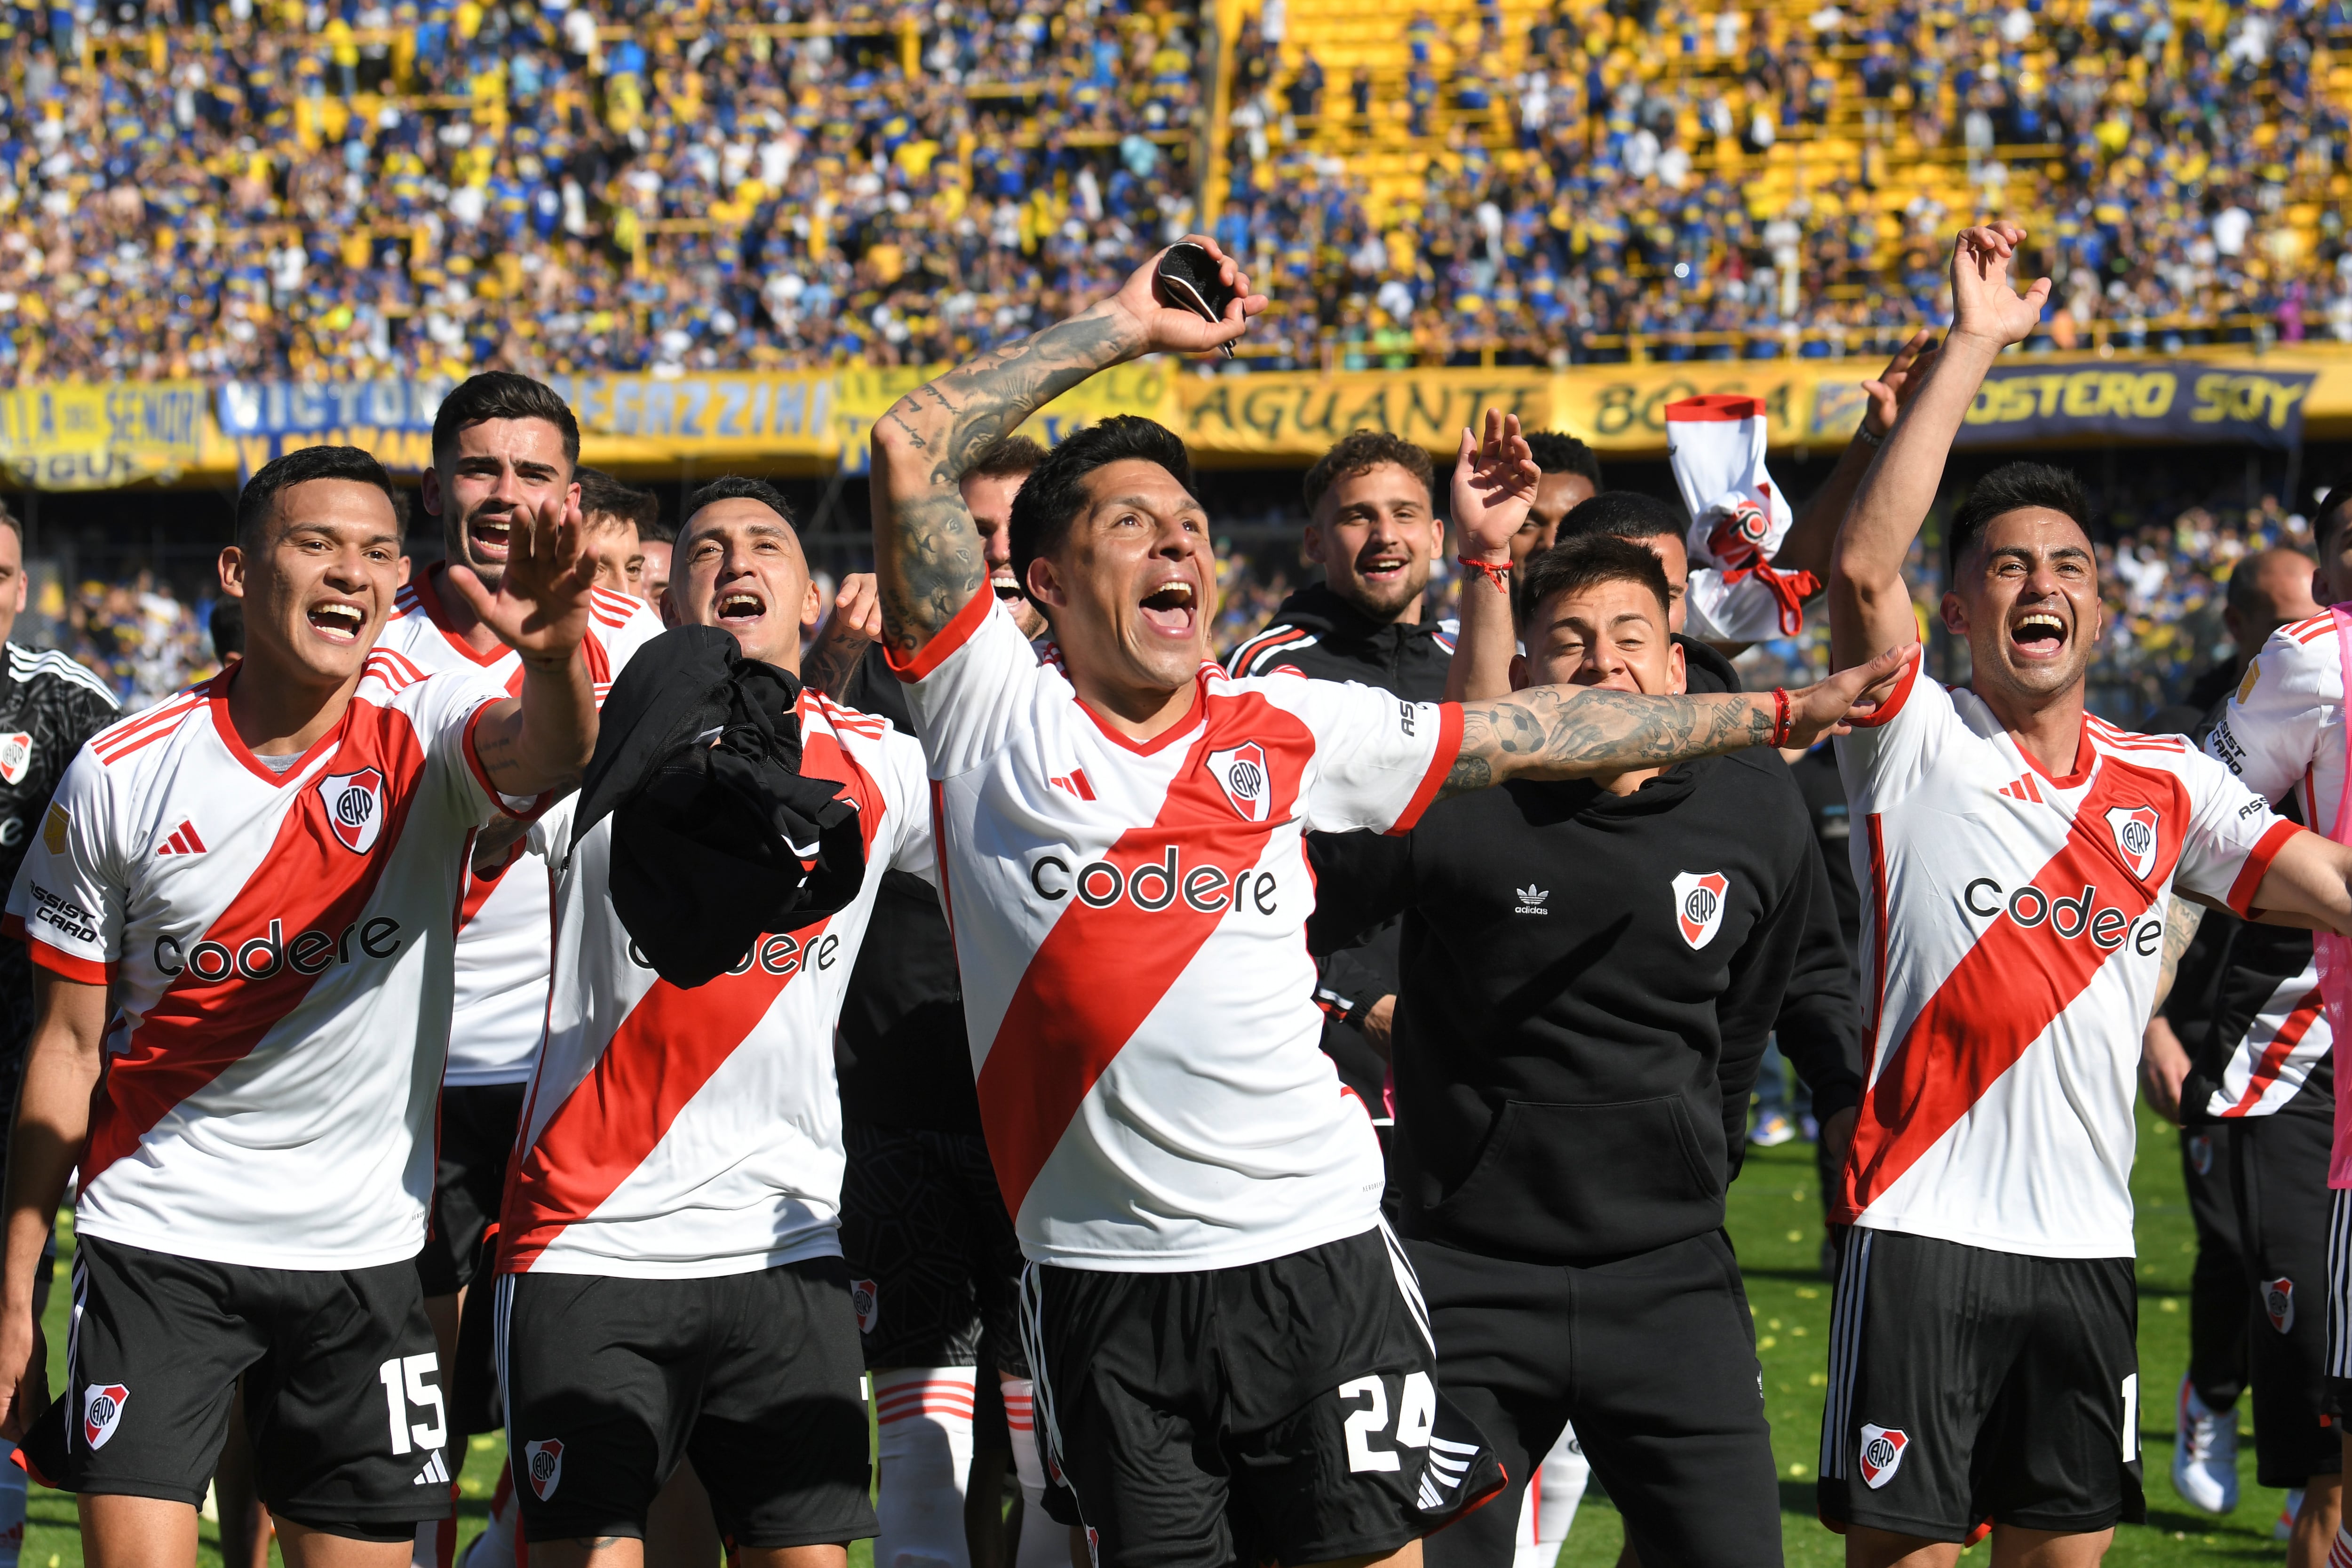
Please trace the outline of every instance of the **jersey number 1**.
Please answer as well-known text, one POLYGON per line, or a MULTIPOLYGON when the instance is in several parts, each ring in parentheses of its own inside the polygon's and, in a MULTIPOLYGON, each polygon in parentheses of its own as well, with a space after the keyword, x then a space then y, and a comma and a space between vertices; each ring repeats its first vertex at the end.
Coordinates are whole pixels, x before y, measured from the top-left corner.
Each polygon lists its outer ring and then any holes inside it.
POLYGON ((443 1390, 429 1379, 437 1377, 437 1356, 434 1352, 387 1359, 379 1367, 379 1380, 383 1387, 387 1404, 392 1451, 394 1456, 408 1455, 415 1448, 427 1450, 441 1448, 446 1441, 446 1410, 443 1390), (431 1411, 431 1426, 409 1423, 409 1410, 412 1405, 431 1411))

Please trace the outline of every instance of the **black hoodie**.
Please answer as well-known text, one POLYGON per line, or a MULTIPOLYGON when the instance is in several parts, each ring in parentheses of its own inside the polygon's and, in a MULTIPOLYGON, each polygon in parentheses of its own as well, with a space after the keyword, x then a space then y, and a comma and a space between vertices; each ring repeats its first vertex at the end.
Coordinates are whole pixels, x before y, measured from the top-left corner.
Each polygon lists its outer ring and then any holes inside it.
MULTIPOLYGON (((1588 1262, 1651 1249, 1719 1227, 1747 1091, 1805 942, 1819 861, 1801 798, 1779 756, 1764 750, 1679 764, 1622 798, 1588 783, 1517 783, 1441 802, 1408 835, 1319 837, 1309 847, 1318 891, 1309 945, 1319 951, 1402 911, 1402 987, 1396 1019, 1397 1126, 1390 1153, 1405 1235, 1528 1262, 1588 1262)), ((1853 1012, 1842 963, 1817 982, 1853 1012)), ((1859 1081, 1848 1074, 1814 1090, 1853 1103, 1859 1081)))

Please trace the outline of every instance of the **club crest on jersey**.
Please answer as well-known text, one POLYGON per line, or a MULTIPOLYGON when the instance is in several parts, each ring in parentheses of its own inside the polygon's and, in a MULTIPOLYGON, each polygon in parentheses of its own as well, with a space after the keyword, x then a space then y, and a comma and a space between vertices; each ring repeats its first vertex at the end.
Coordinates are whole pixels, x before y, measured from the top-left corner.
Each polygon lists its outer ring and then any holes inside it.
POLYGON ((2261 1286, 2263 1309, 2274 1330, 2282 1335, 2291 1332, 2294 1321, 2294 1284, 2291 1279, 2280 1278, 2263 1281, 2261 1286))
POLYGON ((851 1280, 852 1302, 861 1335, 873 1333, 878 1321, 878 1286, 877 1280, 866 1279, 851 1280))
POLYGON ((562 1475, 563 1446, 560 1440, 529 1441, 524 1445, 528 1479, 536 1496, 543 1502, 551 1497, 560 1484, 562 1475))
POLYGON ((2158 852, 2158 816, 2154 807, 2146 805, 2112 807, 2105 816, 2122 855, 2136 877, 2146 880, 2154 867, 2158 852))
POLYGON ((128 1387, 119 1384, 99 1385, 86 1385, 84 1399, 84 1430, 86 1441, 91 1449, 102 1447, 116 1431, 128 1396, 128 1387))
POLYGON ((1706 948, 1717 932, 1727 900, 1727 878, 1721 872, 1685 873, 1674 877, 1672 886, 1678 928, 1685 941, 1695 951, 1706 948))
POLYGON ((1234 809, 1246 821, 1265 822, 1269 814, 1273 783, 1264 748, 1252 741, 1240 746, 1209 752, 1205 764, 1234 809))
POLYGON ((2186 1147, 2192 1167, 2200 1177, 2210 1175, 2213 1159, 2212 1142, 2210 1134, 2199 1133, 2188 1137, 2186 1147))
POLYGON ((33 752, 32 739, 27 732, 0 733, 0 777, 11 785, 21 783, 29 769, 33 752))
POLYGON ((380 835, 384 805, 383 776, 372 767, 353 773, 327 776, 316 786, 327 811, 330 825, 340 841, 355 854, 368 854, 380 835))
POLYGON ((1890 1429, 1864 1423, 1860 1429, 1862 1442, 1859 1463, 1864 1481, 1873 1489, 1881 1489, 1892 1479, 1899 1468, 1908 1444, 1907 1435, 1899 1429, 1890 1429))

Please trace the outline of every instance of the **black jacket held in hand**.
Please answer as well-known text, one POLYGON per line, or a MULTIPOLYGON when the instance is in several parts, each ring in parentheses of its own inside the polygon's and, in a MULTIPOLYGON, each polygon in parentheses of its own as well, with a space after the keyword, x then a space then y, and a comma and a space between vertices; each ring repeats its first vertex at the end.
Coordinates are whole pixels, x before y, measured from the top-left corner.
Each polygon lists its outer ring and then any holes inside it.
MULTIPOLYGON (((1750 1080, 1799 957, 1816 887, 1816 854, 1801 797, 1777 753, 1758 751, 1677 765, 1622 798, 1587 783, 1513 784, 1442 802, 1404 837, 1318 837, 1310 847, 1318 900, 1309 945, 1320 950, 1402 910, 1402 975, 1395 1033, 1397 1123, 1390 1158, 1405 1235, 1524 1262, 1589 1262, 1652 1249, 1719 1227, 1731 1165, 1726 1099, 1730 1064, 1745 1061, 1750 1080)), ((1860 1085, 1845 1075, 1847 1104, 1860 1085)))
POLYGON ((676 627, 648 644, 629 662, 609 693, 573 825, 574 843, 609 812, 614 817, 609 885, 617 915, 656 973, 672 984, 691 989, 743 961, 761 934, 794 929, 836 911, 854 900, 863 879, 865 851, 855 807, 831 781, 802 777, 798 679, 783 669, 743 658, 733 636, 716 627, 676 627))

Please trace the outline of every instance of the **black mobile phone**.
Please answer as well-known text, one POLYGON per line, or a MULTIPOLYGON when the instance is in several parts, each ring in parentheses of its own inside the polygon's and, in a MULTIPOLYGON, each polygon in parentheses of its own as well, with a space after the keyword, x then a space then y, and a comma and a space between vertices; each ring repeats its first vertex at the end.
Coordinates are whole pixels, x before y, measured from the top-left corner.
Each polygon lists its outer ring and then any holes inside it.
MULTIPOLYGON (((1218 262, 1201 246, 1187 242, 1170 247, 1155 270, 1155 296, 1165 305, 1192 310, 1211 322, 1222 322, 1224 310, 1235 297, 1234 289, 1220 279, 1218 262)), ((1228 359, 1235 356, 1231 343, 1220 345, 1220 352, 1228 359)))

